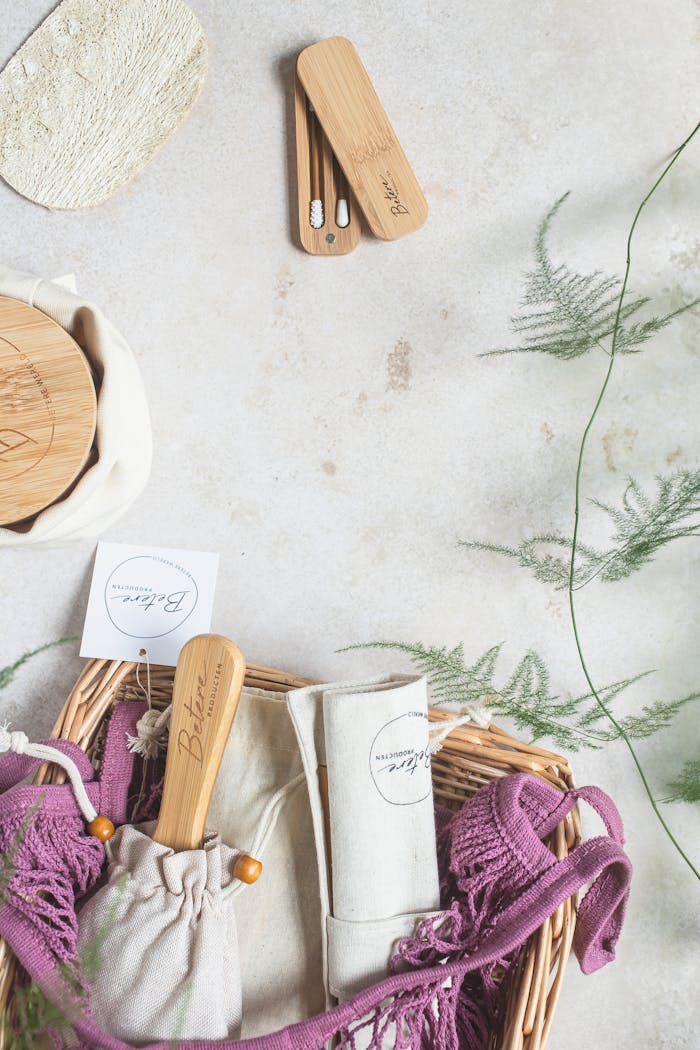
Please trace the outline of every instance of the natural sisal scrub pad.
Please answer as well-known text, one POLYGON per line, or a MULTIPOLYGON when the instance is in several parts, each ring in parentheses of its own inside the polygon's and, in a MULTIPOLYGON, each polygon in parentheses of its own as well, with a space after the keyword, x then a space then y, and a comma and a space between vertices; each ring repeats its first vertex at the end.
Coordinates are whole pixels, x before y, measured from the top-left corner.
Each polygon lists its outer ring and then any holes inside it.
POLYGON ((137 174, 185 117, 200 92, 207 70, 207 44, 197 18, 182 0, 63 0, 6 65, 0 76, 0 175, 22 195, 51 209, 73 209, 99 204, 137 174))

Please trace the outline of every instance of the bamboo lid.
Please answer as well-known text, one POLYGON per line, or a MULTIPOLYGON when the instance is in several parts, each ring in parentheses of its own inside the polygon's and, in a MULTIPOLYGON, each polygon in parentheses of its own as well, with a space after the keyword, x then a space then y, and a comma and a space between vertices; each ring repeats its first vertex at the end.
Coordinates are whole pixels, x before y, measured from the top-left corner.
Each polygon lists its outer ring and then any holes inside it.
POLYGON ((420 228, 428 217, 428 204, 366 70, 353 44, 344 37, 332 37, 309 46, 298 55, 296 66, 297 76, 316 113, 324 132, 373 233, 380 238, 393 240, 420 228))
POLYGON ((95 389, 89 365, 79 346, 62 327, 37 309, 15 299, 0 296, 0 525, 17 523, 35 514, 57 500, 74 482, 85 465, 94 440, 97 406, 95 389))

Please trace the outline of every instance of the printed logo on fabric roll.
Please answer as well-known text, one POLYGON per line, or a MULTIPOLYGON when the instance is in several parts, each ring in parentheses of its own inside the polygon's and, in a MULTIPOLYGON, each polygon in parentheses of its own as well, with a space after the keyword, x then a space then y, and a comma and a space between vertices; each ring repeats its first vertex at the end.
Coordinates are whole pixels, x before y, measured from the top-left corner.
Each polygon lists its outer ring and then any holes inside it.
POLYGON ((199 596, 196 580, 189 570, 164 557, 153 555, 131 557, 120 563, 110 574, 105 585, 104 596, 105 607, 110 620, 121 634, 142 639, 162 637, 174 631, 184 623, 196 608, 199 596))
POLYGON ((380 795, 388 802, 394 805, 411 805, 421 802, 429 795, 431 788, 430 758, 427 715, 420 711, 411 711, 389 721, 377 733, 371 745, 369 762, 372 779, 380 795))

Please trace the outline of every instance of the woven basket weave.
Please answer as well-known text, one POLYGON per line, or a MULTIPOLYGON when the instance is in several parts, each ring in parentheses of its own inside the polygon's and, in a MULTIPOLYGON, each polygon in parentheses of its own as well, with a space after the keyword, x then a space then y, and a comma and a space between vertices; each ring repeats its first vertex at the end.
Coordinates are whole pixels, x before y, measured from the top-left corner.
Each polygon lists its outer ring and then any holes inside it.
MULTIPOLYGON (((510 975, 504 1024, 490 1035, 489 1050, 542 1050, 548 1038, 570 952, 575 922, 575 897, 571 897, 556 911, 533 936, 510 975)), ((431 762, 435 798, 454 811, 483 785, 496 778, 515 772, 533 773, 564 791, 574 785, 568 761, 551 752, 520 742, 496 726, 480 727, 471 723, 452 730, 431 762)), ((109 711, 116 700, 144 700, 144 670, 135 663, 92 659, 86 664, 57 721, 51 736, 74 741, 97 763, 109 711)), ((245 680, 246 686, 281 692, 311 684, 306 678, 249 663, 245 680)), ((550 837, 547 843, 560 860, 582 840, 578 813, 575 806, 550 837)), ((7 1010, 8 1019, 12 1018, 12 997, 19 970, 9 947, 0 939, 0 1011, 7 1010)), ((174 668, 152 666, 148 675, 152 706, 163 708, 171 701, 174 668)), ((64 773, 56 767, 42 767, 35 779, 39 783, 60 783, 64 773)), ((431 722, 453 717, 448 712, 430 709, 431 722)), ((0 1033, 0 1050, 10 1050, 4 1024, 0 1033)))

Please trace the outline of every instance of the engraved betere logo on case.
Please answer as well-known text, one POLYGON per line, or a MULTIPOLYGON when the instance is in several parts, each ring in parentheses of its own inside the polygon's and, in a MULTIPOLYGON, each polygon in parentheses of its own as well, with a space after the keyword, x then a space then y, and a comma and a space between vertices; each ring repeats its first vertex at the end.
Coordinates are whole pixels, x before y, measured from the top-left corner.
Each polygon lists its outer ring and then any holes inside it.
POLYGON ((380 176, 384 192, 384 197, 389 203, 391 214, 396 216, 403 215, 409 215, 410 213, 404 202, 402 200, 397 183, 393 175, 390 171, 386 171, 380 176))
POLYGON ((431 788, 430 757, 427 714, 420 711, 411 711, 391 720, 382 726, 372 742, 369 759, 370 771, 374 784, 382 798, 394 805, 411 805, 422 801, 429 795, 431 788))
POLYGON ((40 463, 50 450, 54 437, 56 412, 49 389, 41 373, 27 353, 19 350, 6 340, 0 339, 2 345, 12 351, 17 363, 14 367, 0 369, 0 477, 4 480, 9 480, 30 471, 40 463))
POLYGON ((196 579, 188 569, 165 557, 154 555, 140 555, 124 560, 113 569, 106 581, 104 592, 104 604, 109 618, 118 631, 126 636, 145 639, 162 637, 176 630, 184 623, 196 608, 199 595, 196 579))

